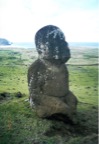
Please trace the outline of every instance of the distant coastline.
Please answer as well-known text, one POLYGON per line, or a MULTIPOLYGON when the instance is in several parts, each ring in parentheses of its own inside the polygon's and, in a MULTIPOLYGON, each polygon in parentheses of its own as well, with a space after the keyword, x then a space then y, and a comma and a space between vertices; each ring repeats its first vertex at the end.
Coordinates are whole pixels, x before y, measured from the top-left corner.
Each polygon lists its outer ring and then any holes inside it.
MULTIPOLYGON (((80 48, 86 48, 84 47, 89 48, 99 48, 99 42, 68 42, 69 47, 80 48)), ((14 42, 9 46, 5 46, 7 47, 11 47, 14 48, 12 47, 17 48, 36 48, 35 44, 32 42, 14 42)))
POLYGON ((99 42, 69 42, 69 46, 72 47, 81 47, 94 48, 99 48, 99 42))

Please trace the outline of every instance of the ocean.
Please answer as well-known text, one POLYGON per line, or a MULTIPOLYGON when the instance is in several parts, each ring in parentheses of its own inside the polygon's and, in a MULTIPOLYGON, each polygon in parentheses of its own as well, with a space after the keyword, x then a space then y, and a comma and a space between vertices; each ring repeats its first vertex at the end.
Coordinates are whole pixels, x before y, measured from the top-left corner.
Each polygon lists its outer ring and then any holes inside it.
MULTIPOLYGON (((68 42, 70 48, 71 47, 78 47, 76 48, 81 47, 84 48, 82 47, 93 48, 99 48, 99 43, 97 42, 68 42)), ((12 44, 11 47, 22 48, 36 48, 35 44, 32 42, 16 42, 12 44)))

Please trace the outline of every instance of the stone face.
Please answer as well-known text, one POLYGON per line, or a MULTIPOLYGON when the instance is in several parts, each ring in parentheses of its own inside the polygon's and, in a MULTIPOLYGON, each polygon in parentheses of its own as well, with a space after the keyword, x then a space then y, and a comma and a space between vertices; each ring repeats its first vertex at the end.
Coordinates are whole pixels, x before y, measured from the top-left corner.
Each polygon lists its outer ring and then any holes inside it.
POLYGON ((36 33, 35 40, 37 50, 41 58, 48 60, 52 62, 56 62, 57 63, 58 59, 61 63, 65 63, 70 57, 70 52, 68 47, 68 43, 65 41, 65 37, 63 33, 59 28, 55 26, 49 25, 50 26, 46 26, 42 28, 36 33))
POLYGON ((37 32, 35 38, 36 47, 39 55, 39 58, 29 67, 28 74, 28 83, 30 95, 30 102, 31 106, 35 108, 39 117, 48 117, 54 114, 63 114, 67 116, 72 119, 73 114, 75 114, 77 105, 77 99, 72 92, 69 91, 69 77, 67 68, 65 64, 65 62, 67 62, 70 57, 70 50, 69 50, 67 42, 65 41, 65 37, 63 33, 59 28, 55 26, 50 25, 44 27, 37 32))

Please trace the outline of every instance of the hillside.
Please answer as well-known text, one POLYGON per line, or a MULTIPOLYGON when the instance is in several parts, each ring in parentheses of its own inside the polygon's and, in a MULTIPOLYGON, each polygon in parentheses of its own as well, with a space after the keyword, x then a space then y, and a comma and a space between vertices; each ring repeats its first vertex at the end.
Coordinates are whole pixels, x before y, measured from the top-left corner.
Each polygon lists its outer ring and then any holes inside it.
POLYGON ((98 144, 98 136, 97 138, 98 130, 98 87, 97 89, 98 81, 98 68, 97 70, 98 64, 98 49, 88 49, 84 48, 84 49, 78 48, 80 49, 75 49, 71 48, 72 57, 68 62, 67 66, 70 74, 69 79, 70 90, 76 95, 79 101, 78 103, 77 114, 75 120, 76 124, 66 123, 61 121, 44 119, 40 119, 36 114, 35 109, 31 109, 28 100, 29 96, 27 80, 27 71, 29 66, 37 57, 36 50, 30 49, 11 49, 1 48, 0 51, 0 144, 98 144))
POLYGON ((0 38, 0 45, 11 45, 12 43, 11 42, 4 38, 0 38))

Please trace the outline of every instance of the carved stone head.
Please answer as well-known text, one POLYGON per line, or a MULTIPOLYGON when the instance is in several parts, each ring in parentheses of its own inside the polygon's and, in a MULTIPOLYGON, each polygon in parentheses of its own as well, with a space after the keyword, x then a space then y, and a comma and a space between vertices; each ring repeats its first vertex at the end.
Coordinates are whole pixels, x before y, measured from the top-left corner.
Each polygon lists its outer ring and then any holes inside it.
POLYGON ((70 57, 70 51, 68 47, 68 43, 65 41, 65 37, 63 31, 62 33, 61 29, 55 26, 51 25, 48 25, 42 28, 38 31, 37 32, 35 36, 35 42, 38 53, 40 57, 46 60, 48 60, 52 62, 57 62, 57 61, 61 63, 63 63, 67 62, 70 57))

